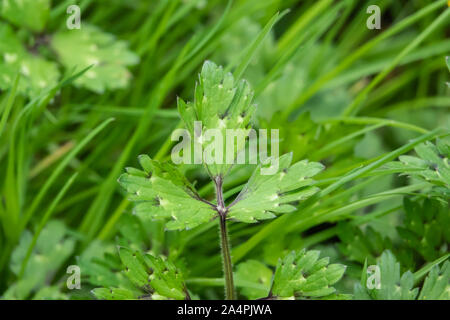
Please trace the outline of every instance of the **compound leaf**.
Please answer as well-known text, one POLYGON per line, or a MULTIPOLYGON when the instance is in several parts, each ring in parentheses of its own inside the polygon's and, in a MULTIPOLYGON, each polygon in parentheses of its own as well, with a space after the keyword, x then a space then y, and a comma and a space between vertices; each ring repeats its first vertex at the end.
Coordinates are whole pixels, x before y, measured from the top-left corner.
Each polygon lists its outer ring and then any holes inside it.
POLYGON ((127 169, 128 172, 120 176, 118 181, 127 191, 129 195, 129 199, 136 202, 134 212, 138 215, 143 216, 147 215, 155 219, 172 219, 165 225, 168 230, 193 228, 214 218, 217 212, 212 206, 205 202, 201 201, 199 196, 193 186, 182 174, 177 168, 169 163, 163 163, 153 160, 147 156, 140 156, 139 160, 144 171, 133 169, 127 169))
POLYGON ((237 197, 234 204, 230 208, 226 218, 244 222, 253 223, 259 220, 274 218, 276 213, 284 213, 293 211, 295 208, 292 203, 304 200, 316 193, 319 189, 310 185, 315 181, 310 178, 323 170, 324 166, 320 163, 304 160, 296 163, 291 166, 292 154, 290 153, 282 156, 278 159, 278 167, 274 174, 262 174, 262 170, 270 170, 270 167, 276 165, 272 157, 268 161, 257 167, 249 180, 237 197))

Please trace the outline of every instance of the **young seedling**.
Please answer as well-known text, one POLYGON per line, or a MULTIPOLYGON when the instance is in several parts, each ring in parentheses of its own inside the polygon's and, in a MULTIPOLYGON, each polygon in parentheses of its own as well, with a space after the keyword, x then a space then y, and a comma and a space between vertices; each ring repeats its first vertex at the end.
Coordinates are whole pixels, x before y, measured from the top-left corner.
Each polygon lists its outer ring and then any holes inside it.
MULTIPOLYGON (((248 223, 255 223, 261 220, 276 218, 277 214, 292 212, 297 208, 293 205, 316 193, 319 189, 313 186, 312 177, 324 169, 322 164, 305 160, 292 164, 292 154, 285 154, 278 158, 278 168, 270 175, 260 173, 272 165, 274 159, 269 158, 258 165, 244 187, 234 200, 229 203, 225 202, 223 186, 227 175, 233 165, 227 162, 210 164, 203 162, 204 167, 215 186, 216 196, 215 201, 209 201, 201 197, 194 187, 176 166, 170 163, 156 161, 145 155, 138 157, 142 170, 130 168, 119 179, 120 184, 127 190, 130 200, 136 202, 134 209, 136 214, 150 216, 155 219, 167 219, 166 229, 171 230, 190 229, 217 218, 219 224, 221 249, 225 282, 226 299, 236 299, 233 277, 232 259, 227 230, 227 221, 231 220, 248 223)), ((213 63, 206 61, 203 66, 195 91, 193 102, 185 103, 182 99, 178 99, 178 110, 191 137, 196 137, 194 122, 201 121, 203 131, 210 129, 220 130, 224 137, 228 129, 239 129, 248 133, 251 127, 250 122, 256 107, 252 104, 253 91, 245 80, 235 81, 232 75, 213 63)), ((202 154, 209 150, 213 142, 200 137, 202 154)), ((232 158, 234 159, 243 146, 234 144, 232 158)))

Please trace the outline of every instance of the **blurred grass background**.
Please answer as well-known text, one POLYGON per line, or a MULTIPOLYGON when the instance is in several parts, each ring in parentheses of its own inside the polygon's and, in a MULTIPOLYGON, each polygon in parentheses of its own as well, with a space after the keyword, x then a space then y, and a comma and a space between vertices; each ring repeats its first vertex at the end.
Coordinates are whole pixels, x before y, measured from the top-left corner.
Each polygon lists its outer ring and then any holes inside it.
MULTIPOLYGON (((32 234, 44 228, 52 218, 62 221, 73 244, 70 252, 52 274, 50 283, 61 283, 66 265, 72 263, 96 241, 112 244, 132 208, 115 181, 126 166, 137 166, 137 155, 144 153, 162 161, 170 156, 170 134, 180 123, 176 108, 176 96, 191 101, 196 78, 202 63, 209 59, 232 70, 251 55, 251 59, 243 75, 256 91, 257 127, 281 129, 281 153, 293 151, 295 160, 306 158, 324 163, 328 169, 321 176, 324 186, 353 169, 372 162, 385 153, 407 144, 410 140, 439 127, 450 128, 448 74, 444 57, 450 53, 449 27, 450 19, 446 1, 413 0, 409 1, 380 0, 362 1, 237 0, 232 2, 215 0, 95 1, 80 1, 82 32, 90 24, 114 36, 114 41, 124 41, 140 60, 128 65, 129 76, 111 71, 103 80, 106 89, 97 91, 76 81, 97 67, 81 71, 90 65, 78 65, 76 70, 58 64, 61 81, 32 95, 21 93, 19 81, 0 90, 0 293, 22 278, 9 267, 14 263, 13 251, 26 229, 32 234), (381 8, 381 30, 370 30, 366 27, 367 7, 374 4, 381 8), (254 42, 265 26, 278 11, 285 13, 261 41, 254 42), (122 82, 111 90, 107 84, 122 82)), ((321 243, 323 233, 336 221, 361 212, 396 209, 402 198, 393 196, 349 211, 338 218, 326 218, 309 221, 300 215, 289 228, 275 231, 267 222, 256 225, 231 225, 231 236, 236 262, 244 257, 263 257, 267 261, 275 261, 281 251, 321 243), (281 237, 280 230, 288 242, 276 241, 270 244, 270 236, 281 237)), ((221 269, 215 232, 210 232, 211 225, 179 233, 165 233, 162 222, 148 222, 146 247, 156 254, 166 254, 188 266, 191 277, 219 277, 221 269)), ((51 44, 57 33, 66 31, 66 9, 74 1, 53 1, 46 26, 38 32, 11 23, 15 33, 48 60, 57 61, 61 55, 51 44)), ((330 200, 323 208, 344 206, 372 194, 409 185, 408 180, 382 176, 353 191, 330 200)), ((206 178, 197 168, 189 168, 188 173, 206 198, 214 194, 206 178)), ((250 170, 234 171, 226 186, 229 191, 248 179, 250 170)), ((374 221, 374 226, 386 233, 392 232, 395 215, 374 221)), ((67 49, 67 56, 75 58, 83 53, 75 45, 67 49)), ((3 16, 0 23, 11 24, 3 16)), ((2 52, 8 49, 4 41, 2 52)))

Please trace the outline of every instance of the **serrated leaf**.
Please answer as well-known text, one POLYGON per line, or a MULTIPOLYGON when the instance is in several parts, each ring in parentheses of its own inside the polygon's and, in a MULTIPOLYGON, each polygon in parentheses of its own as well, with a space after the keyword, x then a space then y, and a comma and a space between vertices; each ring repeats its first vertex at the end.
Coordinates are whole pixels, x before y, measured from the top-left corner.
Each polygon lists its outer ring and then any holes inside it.
POLYGON ((39 32, 43 30, 48 19, 49 18, 51 1, 49 0, 2 0, 0 8, 1 16, 5 19, 19 27, 24 27, 36 32, 39 32))
POLYGON ((418 300, 450 300, 450 262, 446 261, 441 269, 437 265, 432 268, 425 280, 421 291, 418 300))
POLYGON ((90 243, 77 260, 77 263, 82 271, 84 276, 86 277, 86 281, 95 286, 113 287, 117 287, 123 284, 129 280, 122 274, 113 272, 112 270, 117 270, 121 268, 121 262, 118 256, 111 254, 117 250, 113 245, 108 245, 104 242, 97 240, 90 243))
POLYGON ((129 246, 133 249, 140 249, 144 248, 148 246, 148 239, 144 229, 143 228, 140 218, 135 215, 129 214, 124 214, 119 221, 118 226, 119 224, 119 232, 122 237, 120 241, 124 241, 129 246))
POLYGON ((186 290, 183 277, 179 270, 170 262, 161 258, 153 256, 149 254, 143 254, 139 251, 126 248, 120 246, 119 251, 120 258, 125 269, 123 272, 132 283, 131 287, 125 283, 121 283, 121 287, 117 288, 106 288, 94 289, 93 294, 102 299, 170 299, 182 300, 188 298, 187 290, 186 290))
POLYGON ((437 186, 436 190, 445 200, 447 192, 445 190, 450 188, 450 166, 449 162, 450 154, 450 147, 447 140, 437 140, 436 145, 430 142, 427 142, 419 145, 414 149, 418 156, 419 157, 407 156, 400 156, 399 158, 400 162, 391 162, 386 165, 387 168, 399 169, 403 169, 404 173, 414 177, 428 182, 437 186), (442 192, 441 193, 439 187, 443 187, 442 192))
POLYGON ((18 87, 18 92, 32 98, 40 94, 45 89, 54 86, 57 82, 60 75, 56 64, 46 60, 38 55, 27 51, 10 26, 0 22, 0 39, 2 39, 0 43, 0 89, 7 90, 12 87, 16 74, 20 72, 20 79, 18 87))
POLYGON ((147 286, 149 282, 147 271, 144 263, 144 259, 141 254, 137 251, 133 251, 127 248, 121 247, 119 250, 119 255, 122 262, 125 267, 124 273, 136 286, 141 288, 147 286))
POLYGON ((295 252, 295 250, 279 261, 275 274, 271 292, 273 297, 310 297, 317 298, 327 296, 334 293, 336 289, 331 286, 341 279, 345 271, 346 266, 338 264, 329 264, 329 259, 325 258, 319 259, 320 252, 316 251, 310 251, 302 250, 295 252))
POLYGON ((388 239, 383 239, 381 235, 368 225, 364 232, 358 227, 354 226, 350 223, 344 223, 346 222, 338 224, 338 236, 341 241, 338 245, 340 252, 346 256, 349 260, 363 263, 368 257, 375 262, 375 257, 379 256, 385 248, 390 248, 392 245, 388 239))
POLYGON ((253 223, 259 220, 274 218, 276 213, 294 212, 295 208, 292 204, 306 199, 316 193, 319 189, 311 186, 314 181, 310 178, 323 170, 324 166, 322 164, 305 160, 296 163, 291 166, 292 154, 285 154, 279 158, 278 164, 278 168, 275 174, 269 175, 260 174, 262 169, 266 169, 271 165, 269 161, 257 167, 249 180, 237 197, 234 204, 230 208, 226 218, 244 222, 253 223))
POLYGON ((147 266, 150 270, 150 285, 153 289, 155 294, 170 299, 181 300, 186 299, 186 295, 187 295, 182 274, 177 269, 173 264, 166 260, 148 254, 144 256, 147 266))
MULTIPOLYGON (((413 288, 414 284, 414 276, 409 270, 402 275, 400 275, 400 265, 393 254, 389 250, 385 250, 381 256, 377 265, 379 266, 380 272, 380 288, 369 289, 362 285, 358 283, 355 293, 355 299, 359 300, 363 299, 386 300, 414 300, 418 294, 418 288, 413 288)), ((365 276, 363 269, 363 276, 365 276)))
POLYGON ((90 66, 94 66, 74 81, 74 84, 79 87, 83 87, 98 93, 102 93, 107 90, 113 90, 127 87, 132 75, 126 67, 139 63, 139 57, 128 49, 128 44, 124 41, 118 40, 111 34, 102 31, 98 28, 91 25, 83 24, 82 29, 67 30, 56 33, 52 38, 51 45, 58 55, 61 63, 69 70, 81 70, 90 66))
POLYGON ((127 191, 129 195, 129 199, 136 202, 134 209, 135 214, 142 216, 150 216, 155 219, 172 219, 166 224, 166 228, 170 230, 183 229, 190 229, 209 221, 216 216, 217 213, 211 205, 201 201, 195 189, 179 171, 176 167, 168 163, 163 163, 151 159, 147 156, 140 156, 140 162, 145 171, 140 172, 133 170, 121 175, 118 181, 127 191))
POLYGON ((403 226, 397 227, 398 232, 408 249, 419 254, 426 261, 430 262, 436 259, 443 254, 442 250, 446 245, 446 236, 450 227, 450 219, 448 213, 448 205, 434 199, 421 199, 413 201, 405 197, 404 202, 405 217, 403 226))
POLYGON ((246 281, 244 283, 254 284, 254 286, 244 286, 240 289, 240 293, 250 299, 256 299, 260 298, 267 297, 269 291, 273 273, 272 270, 262 263, 258 261, 254 260, 249 260, 239 264, 236 269, 235 276, 236 280, 246 281))
POLYGON ((206 61, 203 65, 195 91, 194 98, 194 102, 185 103, 182 99, 178 99, 178 109, 181 117, 191 137, 191 143, 196 143, 201 150, 203 154, 214 146, 215 138, 208 139, 204 136, 207 129, 215 129, 221 136, 224 141, 227 136, 227 129, 234 129, 237 135, 237 141, 233 141, 233 151, 227 149, 227 143, 223 141, 222 150, 214 150, 220 154, 222 158, 219 163, 207 164, 208 172, 213 179, 218 176, 224 176, 228 171, 232 164, 228 162, 226 156, 230 157, 234 160, 239 152, 243 150, 245 144, 236 143, 239 141, 243 141, 249 134, 248 126, 256 107, 252 103, 253 93, 247 81, 243 80, 236 83, 231 73, 225 72, 221 66, 217 66, 212 62, 206 61), (201 124, 201 133, 199 126, 198 130, 193 123, 198 120, 201 124))

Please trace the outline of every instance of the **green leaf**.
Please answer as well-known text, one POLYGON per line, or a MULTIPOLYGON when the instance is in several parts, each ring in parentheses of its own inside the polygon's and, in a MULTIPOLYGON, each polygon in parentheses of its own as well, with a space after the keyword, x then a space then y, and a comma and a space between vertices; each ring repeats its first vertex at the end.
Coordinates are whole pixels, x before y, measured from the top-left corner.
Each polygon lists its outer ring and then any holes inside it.
POLYGON ((172 263, 159 257, 155 257, 149 254, 144 256, 146 264, 150 271, 150 286, 154 289, 153 297, 154 299, 158 298, 163 299, 165 298, 179 300, 187 299, 187 293, 182 275, 172 263))
POLYGON ((135 215, 129 214, 123 214, 120 219, 118 223, 118 230, 121 236, 121 242, 126 242, 128 246, 134 249, 143 249, 147 246, 149 241, 140 218, 135 215))
POLYGON ((217 213, 213 207, 207 203, 203 202, 194 188, 181 173, 177 168, 169 163, 163 163, 151 159, 147 156, 140 156, 139 160, 144 171, 140 171, 136 169, 127 169, 128 173, 122 174, 119 178, 119 183, 125 188, 129 195, 129 199, 136 202, 134 209, 135 214, 139 216, 149 216, 155 219, 172 219, 166 225, 167 230, 186 229, 190 229, 209 221, 215 217, 217 213))
POLYGON ((441 269, 437 265, 432 268, 425 280, 421 291, 418 300, 450 300, 450 262, 446 261, 441 269))
POLYGON ((122 247, 119 250, 120 259, 125 267, 125 271, 124 272, 129 279, 138 287, 144 287, 149 284, 147 271, 144 263, 144 259, 140 252, 136 251, 132 251, 126 248, 122 247))
POLYGON ((169 299, 182 300, 189 297, 184 283, 184 278, 178 269, 170 262, 158 257, 155 257, 149 254, 143 254, 139 251, 128 249, 120 246, 119 251, 120 258, 125 268, 124 272, 133 285, 129 288, 125 282, 120 288, 106 288, 94 289, 93 294, 100 299, 139 299, 149 298, 154 300, 159 299, 169 299))
POLYGON ((217 66, 212 62, 206 61, 203 65, 195 91, 194 98, 194 102, 185 103, 182 99, 178 99, 178 109, 186 127, 190 134, 191 142, 197 144, 201 149, 203 154, 214 146, 215 138, 208 139, 204 137, 204 132, 209 129, 216 129, 220 134, 223 140, 227 137, 227 129, 236 129, 237 140, 233 142, 233 152, 226 149, 227 141, 223 141, 223 150, 215 150, 222 158, 219 164, 215 163, 206 165, 208 172, 212 179, 218 176, 224 176, 228 171, 232 164, 227 163, 225 155, 227 155, 234 160, 237 154, 244 149, 246 143, 238 143, 237 141, 244 141, 250 132, 248 128, 250 121, 255 110, 255 105, 252 104, 253 93, 247 81, 241 80, 236 83, 231 73, 225 72, 221 66, 217 66), (195 121, 201 122, 201 132, 193 126, 195 121))
POLYGON ((51 2, 50 0, 2 0, 0 8, 1 8, 1 16, 10 22, 20 27, 24 27, 36 32, 41 32, 44 28, 49 17, 51 2))
MULTIPOLYGON (((414 300, 418 294, 418 288, 413 288, 414 282, 414 275, 409 270, 400 276, 400 265, 393 254, 387 249, 380 257, 378 264, 380 271, 380 288, 368 289, 365 285, 357 284, 355 291, 355 299, 359 300, 363 299, 384 300, 414 300)), ((363 277, 365 277, 365 270, 363 270, 363 277)))
POLYGON ((82 271, 86 281, 95 286, 114 287, 118 287, 125 284, 128 280, 122 273, 115 273, 111 270, 118 270, 122 268, 121 262, 119 258, 116 254, 116 250, 115 246, 107 244, 98 240, 95 240, 86 248, 77 260, 77 263, 82 271))
POLYGON ((56 33, 52 38, 51 45, 58 55, 61 63, 69 70, 75 69, 80 70, 93 65, 93 67, 84 74, 75 80, 74 84, 79 87, 83 87, 98 93, 102 93, 106 90, 113 90, 127 87, 131 78, 131 74, 126 67, 136 65, 139 61, 139 57, 128 49, 128 45, 125 41, 117 40, 112 34, 106 33, 94 26, 83 24, 82 29, 67 30, 56 33))
POLYGON ((127 289, 119 288, 97 288, 92 290, 92 292, 98 299, 105 300, 133 300, 138 298, 138 296, 132 291, 127 289))
POLYGON ((423 180, 442 188, 437 190, 444 199, 448 196, 448 191, 450 187, 450 167, 449 163, 450 153, 450 148, 448 140, 438 140, 436 144, 430 142, 426 142, 417 146, 415 149, 418 157, 408 156, 399 156, 399 162, 392 162, 385 165, 388 168, 404 170, 404 173, 418 179, 423 180))
POLYGON ((403 226, 397 227, 397 230, 407 248, 414 252, 416 252, 426 261, 430 262, 436 259, 445 253, 443 249, 450 238, 447 231, 450 229, 450 218, 448 212, 448 205, 434 199, 420 199, 413 201, 405 197, 404 200, 404 208, 405 214, 403 226))
POLYGON ((355 290, 355 299, 390 300, 412 300, 416 299, 423 300, 435 300, 439 299, 446 300, 450 299, 450 264, 447 260, 441 268, 437 265, 432 268, 428 274, 425 280, 419 295, 419 288, 413 288, 414 284, 414 276, 409 270, 400 276, 400 265, 393 254, 387 249, 381 256, 378 262, 380 273, 380 288, 368 289, 366 286, 367 277, 366 272, 366 268, 363 269, 361 284, 356 285, 355 290))
POLYGON ((244 262, 237 265, 237 269, 235 273, 236 280, 240 281, 244 281, 247 283, 255 284, 255 286, 243 286, 240 291, 240 293, 250 299, 256 299, 260 298, 267 297, 269 291, 273 273, 272 270, 262 263, 258 261, 254 260, 249 260, 244 262))
POLYGON ((20 73, 21 75, 18 87, 18 92, 32 98, 38 96, 44 89, 52 87, 56 85, 60 75, 56 64, 46 60, 38 55, 28 52, 22 44, 10 26, 0 22, 0 37, 2 40, 0 43, 0 89, 7 90, 12 87, 17 73, 20 73))
MULTIPOLYGON (((22 277, 11 286, 7 290, 4 295, 6 299, 25 299, 36 290, 47 287, 55 274, 63 264, 66 259, 72 254, 75 247, 75 241, 67 237, 67 230, 63 223, 58 221, 50 221, 41 232, 39 236, 35 247, 22 277)), ((10 264, 11 271, 18 276, 22 263, 32 239, 32 233, 26 230, 22 235, 19 244, 13 251, 10 264)))
POLYGON ((363 231, 358 226, 354 226, 350 223, 345 222, 338 225, 337 235, 341 241, 338 245, 340 252, 346 256, 349 260, 363 263, 368 257, 373 261, 382 253, 384 249, 393 247, 388 238, 383 238, 382 235, 369 226, 363 231))
POLYGON ((276 213, 284 213, 294 211, 295 207, 292 204, 306 199, 316 193, 320 189, 311 186, 314 181, 310 178, 323 170, 324 166, 320 163, 304 160, 296 163, 291 166, 292 154, 291 153, 281 156, 278 160, 278 168, 275 174, 269 175, 262 174, 261 169, 268 169, 271 165, 275 165, 272 158, 268 161, 257 167, 249 180, 237 197, 233 205, 231 205, 226 218, 244 222, 253 223, 259 220, 274 218, 276 213))
POLYGON ((272 296, 280 298, 294 297, 309 297, 316 298, 329 296, 336 291, 332 285, 339 281, 342 277, 346 268, 344 265, 336 264, 329 264, 329 258, 323 258, 319 259, 320 251, 310 251, 302 250, 292 252, 282 259, 279 260, 275 273, 274 280, 271 292, 272 296))

